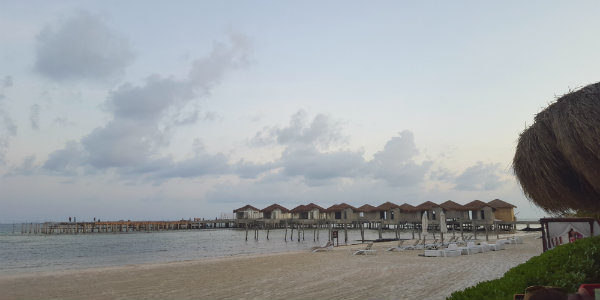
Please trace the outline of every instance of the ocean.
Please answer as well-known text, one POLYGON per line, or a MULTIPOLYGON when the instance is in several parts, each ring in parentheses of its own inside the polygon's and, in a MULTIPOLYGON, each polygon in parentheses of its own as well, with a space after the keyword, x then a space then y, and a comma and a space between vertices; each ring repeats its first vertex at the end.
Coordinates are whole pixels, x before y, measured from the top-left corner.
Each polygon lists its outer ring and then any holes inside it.
MULTIPOLYGON (((0 275, 19 273, 100 267, 120 266, 134 264, 163 263, 168 262, 194 260, 208 258, 265 253, 272 253, 308 250, 313 246, 325 244, 327 240, 327 229, 322 229, 319 234, 320 241, 313 242, 313 230, 305 230, 305 239, 297 241, 297 231, 294 231, 294 241, 289 241, 290 232, 288 229, 288 242, 284 241, 285 229, 270 230, 268 241, 266 237, 266 230, 259 231, 259 240, 254 240, 254 231, 248 231, 248 241, 245 241, 246 232, 242 229, 202 229, 149 232, 119 233, 108 233, 49 235, 20 235, 21 224, 15 225, 13 234, 13 224, 0 224, 0 275)), ((358 243, 360 239, 360 230, 348 230, 349 244, 358 243)), ((374 230, 365 230, 365 239, 373 240, 378 238, 378 232, 374 230)), ((395 231, 384 231, 382 238, 395 238, 395 231)), ((411 239, 412 233, 402 233, 401 238, 411 239)), ((343 230, 339 230, 340 244, 344 244, 343 237, 343 230)))

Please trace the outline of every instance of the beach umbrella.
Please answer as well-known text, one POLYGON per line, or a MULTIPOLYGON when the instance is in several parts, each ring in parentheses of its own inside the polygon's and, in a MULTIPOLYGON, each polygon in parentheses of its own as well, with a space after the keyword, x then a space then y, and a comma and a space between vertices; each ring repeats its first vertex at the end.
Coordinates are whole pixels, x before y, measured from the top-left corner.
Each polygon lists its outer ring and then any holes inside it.
POLYGON ((422 216, 422 235, 425 236, 429 233, 427 231, 428 223, 428 219, 427 212, 426 210, 422 216))
POLYGON ((513 160, 513 169, 526 197, 549 213, 562 213, 574 210, 581 210, 591 212, 600 212, 600 83, 595 83, 564 95, 535 116, 534 123, 524 131, 520 135, 513 160))

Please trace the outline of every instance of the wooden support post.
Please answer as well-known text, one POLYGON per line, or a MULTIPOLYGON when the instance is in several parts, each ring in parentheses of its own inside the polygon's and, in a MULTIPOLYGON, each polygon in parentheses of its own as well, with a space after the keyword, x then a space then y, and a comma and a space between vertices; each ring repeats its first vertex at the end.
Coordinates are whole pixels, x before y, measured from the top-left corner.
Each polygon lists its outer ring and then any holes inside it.
POLYGON ((269 239, 269 233, 270 227, 267 226, 267 236, 266 237, 268 241, 269 239))
POLYGON ((293 241, 293 237, 294 233, 293 235, 294 227, 292 223, 291 228, 290 241, 293 241))
POLYGON ((382 239, 382 230, 383 222, 379 222, 378 225, 378 235, 379 239, 382 239))
POLYGON ((328 233, 329 241, 332 241, 332 224, 328 224, 328 233))
POLYGON ((489 241, 488 234, 488 225, 486 224, 484 225, 485 229, 486 241, 489 241))
POLYGON ((477 227, 475 223, 473 223, 472 229, 474 233, 474 239, 477 240, 477 227))
POLYGON ((345 222, 344 224, 344 228, 345 240, 346 245, 348 241, 348 239, 347 225, 345 222))
POLYGON ((413 221, 412 226, 412 238, 414 241, 415 237, 415 224, 413 221))
POLYGON ((361 222, 360 224, 361 238, 362 243, 364 243, 365 239, 364 238, 364 223, 361 222))
POLYGON ((286 220, 285 225, 285 232, 284 241, 288 242, 287 241, 287 238, 288 224, 286 220))
POLYGON ((248 238, 248 223, 245 223, 246 234, 245 239, 247 242, 248 238))

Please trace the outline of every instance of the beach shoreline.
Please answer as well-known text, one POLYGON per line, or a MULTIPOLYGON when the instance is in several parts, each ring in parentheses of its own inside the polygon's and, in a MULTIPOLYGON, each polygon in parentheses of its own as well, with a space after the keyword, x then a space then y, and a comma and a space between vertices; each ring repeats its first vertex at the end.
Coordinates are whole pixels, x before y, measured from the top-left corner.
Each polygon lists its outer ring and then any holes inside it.
POLYGON ((174 262, 27 273, 0 276, 0 299, 342 299, 443 299, 455 291, 461 290, 478 282, 498 278, 511 268, 543 252, 539 232, 521 234, 524 244, 508 245, 507 250, 455 257, 421 257, 422 250, 390 252, 384 250, 397 244, 393 242, 375 243, 373 248, 378 251, 373 255, 361 256, 352 255, 352 250, 364 248, 363 244, 336 247, 333 251, 314 253, 302 251, 261 254, 240 255, 174 262))

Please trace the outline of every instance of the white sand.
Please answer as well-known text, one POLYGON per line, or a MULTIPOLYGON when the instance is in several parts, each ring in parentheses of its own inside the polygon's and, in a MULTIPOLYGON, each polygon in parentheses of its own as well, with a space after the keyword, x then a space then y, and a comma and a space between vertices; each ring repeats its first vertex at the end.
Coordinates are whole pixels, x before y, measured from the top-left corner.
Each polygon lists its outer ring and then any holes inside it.
POLYGON ((542 252, 542 244, 539 232, 522 236, 524 244, 508 245, 506 250, 456 257, 420 257, 422 250, 390 252, 384 250, 397 243, 377 243, 372 247, 378 251, 373 255, 357 256, 351 254, 351 249, 358 249, 365 246, 350 246, 338 247, 332 251, 315 253, 301 252, 233 257, 184 262, 48 272, 31 274, 5 275, 0 277, 0 299, 443 299, 453 292, 486 280, 498 278, 511 268, 542 252))

